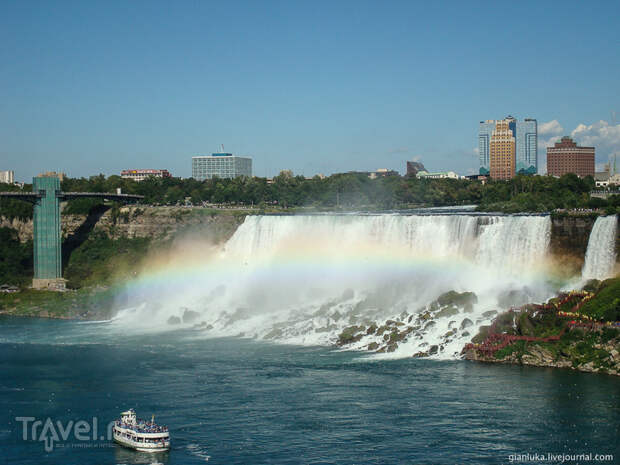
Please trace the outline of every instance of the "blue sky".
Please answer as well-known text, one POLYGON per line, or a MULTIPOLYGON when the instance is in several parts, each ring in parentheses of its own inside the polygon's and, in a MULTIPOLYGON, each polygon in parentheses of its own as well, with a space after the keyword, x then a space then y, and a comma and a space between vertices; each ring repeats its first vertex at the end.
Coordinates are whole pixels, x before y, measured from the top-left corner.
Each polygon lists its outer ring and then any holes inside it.
POLYGON ((477 133, 479 120, 508 116, 537 118, 541 130, 539 156, 544 164, 544 145, 561 135, 574 133, 579 140, 597 144, 597 164, 620 150, 620 125, 612 123, 611 111, 620 112, 620 2, 528 2, 300 1, 158 2, 122 1, 35 2, 0 1, 0 169, 15 169, 17 179, 26 180, 43 170, 61 170, 72 176, 115 174, 126 168, 167 168, 176 176, 190 177, 192 155, 212 153, 223 143, 227 151, 254 158, 254 175, 270 176, 286 168, 305 175, 387 167, 403 172, 406 160, 419 159, 431 170, 454 170, 463 174, 477 170, 477 133))

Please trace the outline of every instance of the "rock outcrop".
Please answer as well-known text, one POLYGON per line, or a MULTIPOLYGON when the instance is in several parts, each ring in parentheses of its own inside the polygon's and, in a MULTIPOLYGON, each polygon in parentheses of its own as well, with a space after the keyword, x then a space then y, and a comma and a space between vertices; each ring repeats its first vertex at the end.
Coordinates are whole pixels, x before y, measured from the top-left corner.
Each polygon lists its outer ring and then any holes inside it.
MULTIPOLYGON (((125 237, 133 238, 148 237, 165 240, 180 234, 191 234, 200 232, 203 237, 207 233, 209 238, 215 241, 220 241, 228 239, 245 218, 244 214, 231 211, 216 212, 202 208, 168 207, 150 207, 130 205, 122 207, 116 212, 110 209, 101 216, 93 228, 93 232, 103 232, 112 238, 125 237)), ((9 220, 0 216, 0 227, 8 227, 16 230, 20 241, 24 242, 33 238, 33 227, 32 220, 23 221, 17 219, 9 220)), ((87 219, 87 215, 68 215, 62 214, 61 219, 62 236, 65 238, 75 233, 84 223, 87 219)))

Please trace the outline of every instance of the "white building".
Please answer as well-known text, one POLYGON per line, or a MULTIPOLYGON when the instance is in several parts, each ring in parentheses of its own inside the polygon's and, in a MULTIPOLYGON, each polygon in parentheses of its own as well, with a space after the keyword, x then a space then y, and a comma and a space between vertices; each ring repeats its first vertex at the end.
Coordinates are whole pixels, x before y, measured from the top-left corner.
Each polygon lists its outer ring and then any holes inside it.
POLYGON ((170 178, 171 176, 168 170, 162 169, 134 169, 130 170, 125 170, 121 171, 121 178, 126 179, 132 179, 135 181, 141 181, 149 177, 164 178, 170 178))
POLYGON ((452 171, 444 172, 440 172, 430 173, 426 171, 419 171, 416 175, 417 178, 436 179, 442 179, 446 178, 455 179, 461 179, 461 177, 456 173, 452 171))
POLYGON ((15 183, 14 182, 14 171, 8 170, 6 171, 0 171, 0 183, 11 184, 15 183))
POLYGON ((252 158, 235 156, 230 153, 219 152, 208 156, 198 156, 192 157, 192 177, 197 180, 202 181, 206 179, 211 179, 216 177, 221 179, 226 178, 231 179, 241 176, 252 177, 252 158))

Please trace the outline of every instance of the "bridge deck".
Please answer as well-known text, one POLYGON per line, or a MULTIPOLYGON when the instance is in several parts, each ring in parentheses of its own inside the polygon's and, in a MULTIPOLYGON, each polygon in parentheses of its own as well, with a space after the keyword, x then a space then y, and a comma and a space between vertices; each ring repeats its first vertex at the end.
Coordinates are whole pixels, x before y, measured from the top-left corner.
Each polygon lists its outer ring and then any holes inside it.
MULTIPOLYGON (((116 200, 120 201, 137 200, 141 200, 145 196, 129 194, 104 193, 88 192, 58 192, 57 197, 62 200, 68 200, 78 198, 101 198, 107 200, 116 200)), ((15 191, 17 192, 0 192, 0 197, 35 202, 44 195, 40 193, 15 191)))
POLYGON ((68 200, 70 199, 90 197, 91 198, 101 198, 109 200, 140 200, 145 198, 141 195, 125 194, 108 193, 86 192, 59 192, 57 195, 59 198, 68 200))
POLYGON ((0 198, 6 198, 20 200, 28 201, 33 203, 37 201, 37 199, 42 198, 42 193, 14 191, 16 192, 0 192, 0 198))

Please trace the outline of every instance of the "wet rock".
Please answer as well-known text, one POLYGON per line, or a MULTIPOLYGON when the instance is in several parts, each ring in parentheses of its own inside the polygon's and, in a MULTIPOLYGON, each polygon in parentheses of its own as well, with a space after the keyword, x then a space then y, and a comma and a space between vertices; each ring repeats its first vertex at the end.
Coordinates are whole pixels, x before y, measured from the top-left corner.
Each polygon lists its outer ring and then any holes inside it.
POLYGON ((377 331, 377 325, 374 323, 373 323, 367 328, 366 333, 367 335, 371 335, 376 333, 375 332, 377 331))
POLYGON ((264 336, 264 339, 276 339, 282 336, 283 332, 282 333, 282 329, 278 328, 273 328, 269 333, 264 336))
POLYGON ((377 350, 379 348, 379 344, 376 342, 371 342, 367 347, 368 350, 371 351, 377 350))
POLYGON ((439 296, 435 302, 437 303, 439 307, 442 307, 450 305, 454 305, 459 307, 463 307, 467 304, 474 304, 478 302, 476 294, 472 292, 467 292, 459 293, 455 291, 449 291, 439 296))
POLYGON ((425 324, 424 329, 425 330, 429 329, 435 326, 436 324, 436 322, 434 321, 430 321, 425 324))
POLYGON ((388 328, 387 326, 383 325, 377 329, 376 334, 377 336, 381 336, 388 328))
POLYGON ((439 346, 437 345, 431 345, 429 349, 428 354, 431 355, 437 354, 439 350, 439 346))
POLYGON ((364 327, 360 326, 351 326, 344 329, 340 335, 337 342, 340 346, 353 343, 358 341, 364 336, 360 332, 364 330, 364 327))
POLYGON ((198 324, 193 325, 193 329, 204 330, 209 330, 213 329, 213 326, 210 324, 208 324, 204 321, 203 321, 198 324))
POLYGON ((461 336, 465 337, 469 337, 470 335, 471 334, 467 331, 465 331, 461 333, 461 336))
POLYGON ((490 310, 483 313, 482 316, 487 319, 492 317, 498 314, 499 313, 495 310, 490 310))
POLYGON ((473 321, 468 318, 464 318, 466 319, 463 319, 460 325, 460 329, 463 330, 473 325, 473 321))
POLYGON ((397 349, 397 345, 395 344, 390 344, 387 348, 387 352, 393 352, 397 349))
POLYGON ((176 325, 181 324, 181 318, 180 318, 177 316, 172 316, 168 318, 167 323, 170 325, 176 325))
POLYGON ((553 354, 548 350, 543 347, 537 345, 533 345, 528 348, 528 352, 522 356, 521 361, 524 365, 543 366, 552 366, 554 361, 553 354))
POLYGON ((443 338, 448 338, 456 334, 456 329, 453 329, 444 334, 443 338))
POLYGON ((182 318, 183 323, 188 324, 194 323, 200 316, 200 313, 187 309, 185 309, 183 313, 182 318))
POLYGON ((418 317, 421 319, 426 321, 427 320, 432 319, 432 314, 428 311, 418 317))
POLYGON ((435 314, 435 317, 438 318, 449 317, 454 316, 459 314, 459 312, 458 308, 454 307, 446 307, 435 314))
POLYGON ((448 327, 449 328, 451 328, 457 324, 457 321, 453 320, 449 322, 448 327))
POLYGON ((400 333, 396 331, 395 331, 390 334, 389 338, 389 342, 392 343, 400 342, 401 341, 405 338, 408 333, 406 331, 400 333))

